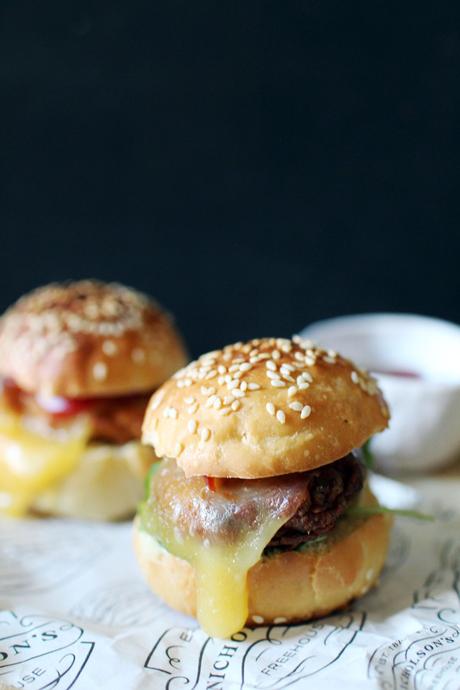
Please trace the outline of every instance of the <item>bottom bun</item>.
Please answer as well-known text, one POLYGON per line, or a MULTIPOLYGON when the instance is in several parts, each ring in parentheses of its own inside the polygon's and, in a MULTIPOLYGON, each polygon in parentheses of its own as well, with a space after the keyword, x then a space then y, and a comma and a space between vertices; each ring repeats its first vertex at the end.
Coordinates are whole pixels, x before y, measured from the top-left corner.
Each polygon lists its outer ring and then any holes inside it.
MULTIPOLYGON (((329 538, 329 544, 310 548, 303 551, 284 551, 262 558, 248 571, 249 614, 247 624, 251 626, 273 623, 299 622, 323 616, 345 606, 352 600, 365 594, 377 581, 387 554, 392 517, 387 514, 378 514, 350 524, 335 537, 329 538)), ((171 554, 159 545, 154 538, 140 528, 138 519, 135 524, 134 540, 136 553, 142 570, 152 590, 173 608, 192 616, 196 616, 196 596, 195 571, 189 563, 171 554)))
POLYGON ((115 520, 128 517, 135 513, 138 504, 144 493, 143 479, 155 458, 151 448, 144 446, 137 442, 132 442, 122 445, 90 444, 81 457, 74 471, 61 482, 36 497, 33 506, 33 511, 48 515, 100 520, 115 520))

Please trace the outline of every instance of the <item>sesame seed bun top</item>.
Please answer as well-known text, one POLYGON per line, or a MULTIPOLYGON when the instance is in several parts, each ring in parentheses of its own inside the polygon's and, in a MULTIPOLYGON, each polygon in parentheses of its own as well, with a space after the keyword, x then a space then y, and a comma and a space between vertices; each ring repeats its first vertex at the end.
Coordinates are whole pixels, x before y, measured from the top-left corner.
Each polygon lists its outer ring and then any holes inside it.
POLYGON ((143 424, 143 441, 153 445, 158 456, 175 458, 187 476, 204 475, 223 477, 257 478, 313 469, 342 457, 361 445, 372 435, 387 428, 389 415, 387 406, 374 380, 368 374, 334 352, 322 350, 301 339, 264 338, 228 346, 221 350, 206 354, 177 373, 154 394, 149 403, 143 424))
POLYGON ((7 311, 0 321, 0 375, 12 379, 22 388, 30 392, 71 398, 128 394, 153 390, 186 362, 186 353, 181 339, 168 315, 150 298, 132 289, 114 283, 106 284, 92 279, 63 284, 51 284, 40 288, 23 297, 7 311))

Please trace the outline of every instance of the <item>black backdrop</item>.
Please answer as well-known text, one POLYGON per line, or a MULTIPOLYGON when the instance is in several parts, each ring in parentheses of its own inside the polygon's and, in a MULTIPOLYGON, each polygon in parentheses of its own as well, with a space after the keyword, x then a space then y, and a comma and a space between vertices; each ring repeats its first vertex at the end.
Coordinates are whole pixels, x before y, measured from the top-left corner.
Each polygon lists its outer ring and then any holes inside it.
POLYGON ((4 308, 22 292, 50 280, 86 276, 120 280, 148 291, 173 310, 195 354, 232 340, 263 334, 288 335, 315 319, 343 313, 380 310, 417 311, 460 321, 458 203, 460 87, 460 7, 458 2, 345 2, 341 0, 215 2, 186 0, 35 1, 1 0, 0 108, 1 239, 0 306, 4 308))

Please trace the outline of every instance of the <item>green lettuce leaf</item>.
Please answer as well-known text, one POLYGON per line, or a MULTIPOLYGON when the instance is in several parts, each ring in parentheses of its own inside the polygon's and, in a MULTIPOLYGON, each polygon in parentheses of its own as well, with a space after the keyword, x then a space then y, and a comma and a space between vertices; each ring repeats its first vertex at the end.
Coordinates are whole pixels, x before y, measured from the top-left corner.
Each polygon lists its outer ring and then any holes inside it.
POLYGON ((370 448, 370 445, 373 438, 369 438, 361 448, 362 453, 363 461, 368 470, 373 470, 375 466, 375 458, 370 448))
POLYGON ((387 507, 375 505, 377 506, 358 506, 350 507, 346 512, 347 515, 351 517, 368 517, 374 515, 383 514, 387 513, 402 517, 406 517, 426 521, 434 521, 435 518, 431 515, 425 514, 415 510, 397 509, 392 509, 387 507))

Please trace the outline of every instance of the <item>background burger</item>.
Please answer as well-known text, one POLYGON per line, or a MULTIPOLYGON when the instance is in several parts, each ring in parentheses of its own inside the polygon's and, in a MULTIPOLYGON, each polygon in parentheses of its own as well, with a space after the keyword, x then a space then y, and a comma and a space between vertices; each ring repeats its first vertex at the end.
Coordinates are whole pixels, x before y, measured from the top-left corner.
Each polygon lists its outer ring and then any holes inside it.
POLYGON ((135 524, 135 544, 139 562, 152 588, 171 606, 197 618, 207 633, 225 638, 245 625, 298 621, 321 616, 364 594, 377 580, 387 552, 391 517, 373 512, 376 501, 368 487, 359 449, 371 435, 387 427, 389 411, 373 379, 334 352, 319 350, 306 341, 269 338, 232 345, 202 356, 163 385, 150 401, 143 426, 143 441, 152 444, 162 461, 155 464, 149 479, 148 493, 135 524))
POLYGON ((131 289, 118 285, 86 280, 78 282, 43 287, 20 299, 0 320, 0 374, 3 378, 0 405, 0 512, 16 515, 32 509, 51 514, 104 519, 118 518, 132 513, 142 493, 143 478, 154 457, 151 449, 141 446, 139 439, 145 407, 152 392, 187 360, 184 346, 168 315, 151 299, 131 289))

